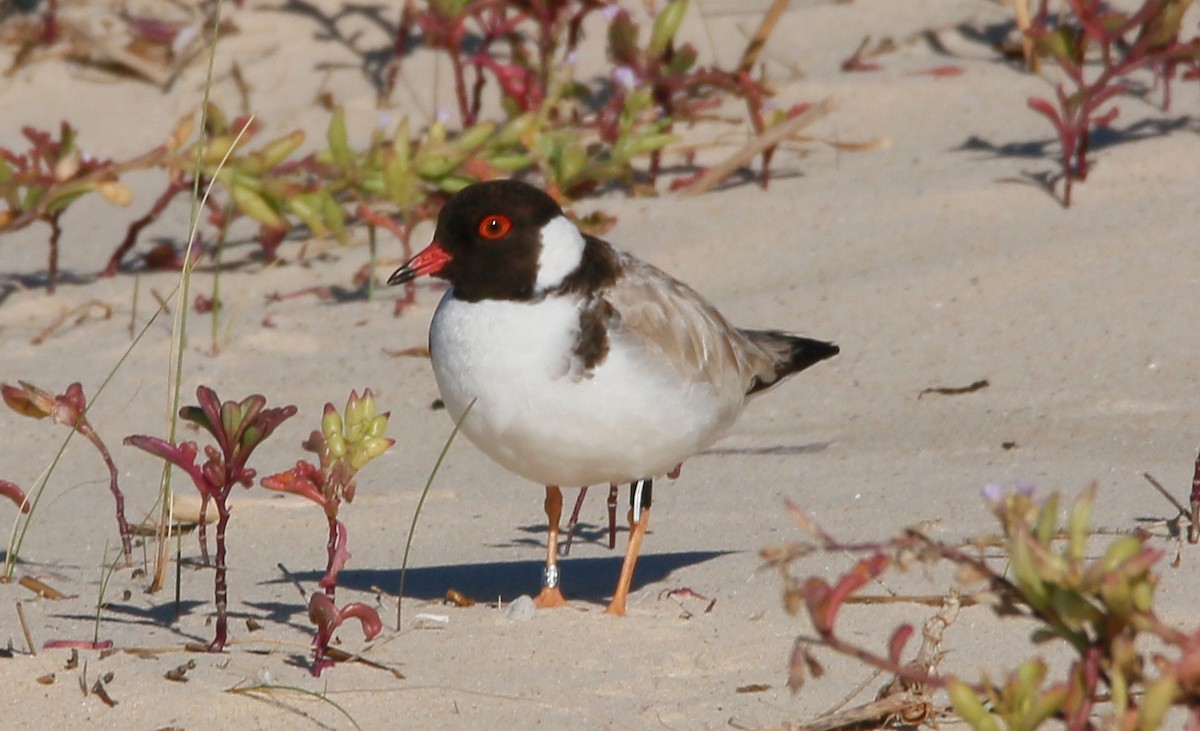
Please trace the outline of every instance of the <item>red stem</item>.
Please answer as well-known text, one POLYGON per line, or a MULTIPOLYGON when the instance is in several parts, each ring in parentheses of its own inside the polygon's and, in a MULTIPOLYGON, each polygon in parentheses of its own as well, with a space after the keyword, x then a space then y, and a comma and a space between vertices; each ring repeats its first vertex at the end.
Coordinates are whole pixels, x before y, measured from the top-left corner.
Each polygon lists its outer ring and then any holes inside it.
POLYGON ((208 510, 211 500, 210 496, 206 493, 201 492, 201 499, 200 514, 198 526, 198 539, 200 547, 203 566, 210 566, 210 561, 207 540, 207 518, 208 510))
POLYGON ((59 36, 58 22, 57 18, 58 14, 58 0, 50 0, 48 6, 45 18, 45 23, 43 33, 43 43, 48 45, 57 41, 59 36))
MULTIPOLYGON (((327 508, 326 512, 328 523, 327 556, 327 576, 331 575, 334 565, 337 550, 338 536, 337 507, 334 501, 332 511, 327 508)), ((325 593, 331 600, 335 600, 336 585, 336 581, 327 581, 325 588, 325 593)))
POLYGON ((472 112, 468 99, 463 64, 457 49, 449 49, 454 77, 456 97, 458 102, 463 128, 473 126, 475 122, 475 116, 472 112))
POLYGON ((216 631, 214 639, 208 648, 210 652, 222 652, 227 640, 228 624, 227 610, 228 596, 226 556, 226 530, 230 515, 226 502, 230 485, 224 488, 224 494, 216 498, 218 517, 216 537, 216 556, 214 586, 214 598, 217 612, 216 631))
POLYGON ((125 515, 125 503, 123 494, 118 485, 118 471, 109 452, 97 433, 85 419, 81 418, 80 422, 76 424, 76 429, 91 442, 99 452, 110 474, 110 490, 114 496, 117 523, 121 538, 124 558, 127 567, 132 566, 132 544, 130 528, 125 515))
POLYGON ((110 256, 108 263, 103 271, 102 276, 109 277, 113 276, 118 272, 123 259, 136 243, 138 237, 144 228, 158 219, 174 197, 186 190, 191 190, 192 186, 177 175, 172 179, 167 188, 154 203, 146 214, 132 222, 127 229, 125 237, 117 248, 110 256))
POLYGON ((61 215, 61 211, 57 213, 48 215, 46 220, 51 229, 51 233, 49 241, 48 280, 48 292, 52 295, 55 291, 58 276, 59 242, 62 232, 59 220, 61 215))

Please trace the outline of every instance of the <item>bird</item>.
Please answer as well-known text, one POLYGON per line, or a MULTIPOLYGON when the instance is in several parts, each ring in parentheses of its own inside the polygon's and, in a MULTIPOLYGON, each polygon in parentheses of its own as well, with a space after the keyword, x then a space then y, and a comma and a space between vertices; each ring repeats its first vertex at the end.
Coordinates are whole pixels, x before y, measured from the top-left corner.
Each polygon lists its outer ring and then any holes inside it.
POLYGON ((839 353, 838 345, 777 330, 737 329, 696 291, 659 269, 578 228, 548 193, 519 180, 493 180, 471 184, 449 197, 439 212, 431 243, 392 274, 387 284, 398 285, 429 275, 449 282, 430 323, 429 350, 435 379, 447 412, 471 443, 506 470, 545 487, 544 509, 548 520, 547 557, 536 607, 564 606, 557 554, 563 487, 630 483, 629 540, 618 583, 606 612, 624 616, 636 562, 648 524, 654 478, 674 472, 688 458, 707 448, 730 429, 748 402, 798 372, 839 353))

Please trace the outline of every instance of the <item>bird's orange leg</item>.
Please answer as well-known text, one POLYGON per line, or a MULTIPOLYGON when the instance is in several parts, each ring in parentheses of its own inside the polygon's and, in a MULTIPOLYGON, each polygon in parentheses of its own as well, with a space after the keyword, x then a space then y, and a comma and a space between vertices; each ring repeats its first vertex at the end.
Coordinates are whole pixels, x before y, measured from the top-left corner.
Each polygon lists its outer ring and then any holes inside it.
POLYGON ((618 616, 626 616, 626 604, 639 552, 648 526, 650 503, 651 480, 645 479, 631 486, 631 507, 628 516, 631 527, 629 541, 616 589, 608 607, 606 613, 618 616))
POLYGON ((559 587, 559 575, 557 563, 557 548, 563 501, 563 497, 560 488, 556 486, 546 486, 546 495, 544 506, 548 521, 547 559, 543 574, 542 589, 534 601, 537 608, 549 608, 566 606, 566 602, 559 587))

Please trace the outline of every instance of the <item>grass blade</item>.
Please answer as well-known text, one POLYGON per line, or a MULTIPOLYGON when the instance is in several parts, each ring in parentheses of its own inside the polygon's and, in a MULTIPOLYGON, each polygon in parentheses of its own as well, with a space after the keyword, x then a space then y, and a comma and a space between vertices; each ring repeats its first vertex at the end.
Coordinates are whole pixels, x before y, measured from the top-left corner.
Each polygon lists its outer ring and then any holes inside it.
POLYGON ((410 526, 403 556, 397 595, 397 611, 396 628, 398 632, 401 627, 403 594, 409 555, 418 519, 426 498, 445 458, 461 427, 474 405, 477 399, 473 399, 456 422, 437 459, 426 481, 415 510, 410 526))

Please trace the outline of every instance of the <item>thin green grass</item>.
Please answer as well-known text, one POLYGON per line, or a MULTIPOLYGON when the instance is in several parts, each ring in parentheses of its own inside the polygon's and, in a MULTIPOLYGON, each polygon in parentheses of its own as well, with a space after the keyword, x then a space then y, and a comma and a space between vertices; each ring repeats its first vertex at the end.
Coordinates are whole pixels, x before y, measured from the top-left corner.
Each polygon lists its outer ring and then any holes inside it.
POLYGON ((342 706, 323 694, 299 687, 266 683, 258 683, 253 685, 241 686, 235 686, 224 691, 236 695, 241 695, 272 704, 280 708, 303 715, 308 715, 286 705, 281 701, 273 697, 274 694, 283 691, 309 697, 328 704, 342 714, 352 725, 355 729, 362 730, 353 716, 342 706))
MULTIPOLYGON (((109 582, 119 565, 123 560, 123 554, 116 557, 112 561, 101 567, 101 576, 97 595, 94 624, 93 643, 99 643, 100 628, 102 612, 105 605, 104 599, 106 594, 109 582)), ((108 542, 106 541, 103 555, 107 556, 109 548, 108 542)))
MULTIPOLYGON (((211 193, 215 175, 201 196, 200 183, 204 148, 202 135, 196 151, 187 243, 177 293, 168 371, 167 441, 175 443, 181 398, 191 276, 194 266, 193 251, 199 225, 200 212, 211 193)), ((166 572, 167 556, 167 533, 174 520, 171 479, 172 468, 169 462, 164 464, 159 493, 160 517, 156 539, 158 546, 150 591, 156 591, 162 588, 166 572)), ((199 129, 205 130, 213 83, 217 43, 224 0, 218 0, 214 14, 199 129)), ((252 115, 244 127, 240 130, 217 169, 223 167, 229 156, 237 147, 253 119, 252 115)))
POLYGON ((403 595, 408 561, 418 519, 426 498, 445 458, 461 427, 474 405, 477 399, 472 399, 460 418, 456 422, 439 455, 426 481, 415 509, 405 545, 397 595, 396 631, 401 631, 403 595))

